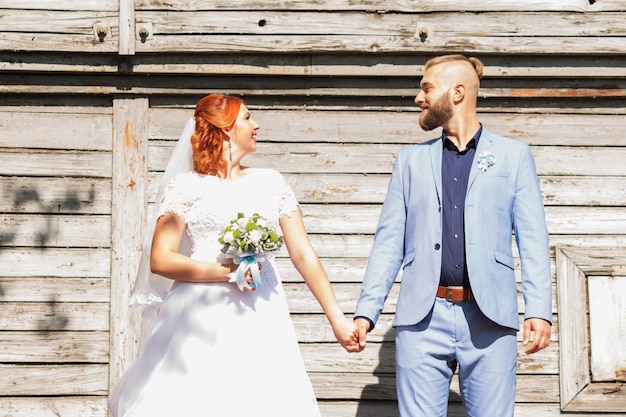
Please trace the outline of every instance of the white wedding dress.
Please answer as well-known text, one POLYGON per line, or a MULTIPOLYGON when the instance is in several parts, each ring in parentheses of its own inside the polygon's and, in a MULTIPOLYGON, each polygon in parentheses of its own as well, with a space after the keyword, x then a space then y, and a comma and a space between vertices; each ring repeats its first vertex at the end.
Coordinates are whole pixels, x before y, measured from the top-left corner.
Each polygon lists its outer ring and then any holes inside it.
MULTIPOLYGON (((175 282, 165 298, 151 334, 138 358, 124 375, 109 397, 110 416, 119 417, 320 417, 320 412, 300 353, 277 268, 271 256, 261 267, 262 283, 255 292, 240 291, 235 283, 198 283, 175 282)), ((291 215, 297 208, 297 201, 282 175, 273 170, 248 168, 246 177, 236 180, 225 180, 192 172, 177 175, 169 184, 160 205, 159 214, 173 212, 185 218, 193 258, 213 262, 219 260, 221 246, 217 240, 224 227, 241 212, 249 216, 255 212, 276 223, 281 215, 291 215)))

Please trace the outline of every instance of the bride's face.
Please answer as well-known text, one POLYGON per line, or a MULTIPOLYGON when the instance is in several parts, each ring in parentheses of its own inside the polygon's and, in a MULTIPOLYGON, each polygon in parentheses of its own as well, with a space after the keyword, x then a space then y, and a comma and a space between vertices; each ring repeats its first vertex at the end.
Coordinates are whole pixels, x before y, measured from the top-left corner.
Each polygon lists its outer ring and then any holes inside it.
POLYGON ((239 111, 237 119, 232 129, 232 142, 233 152, 237 151, 243 153, 244 155, 256 151, 257 135, 257 131, 261 128, 255 121, 251 119, 250 113, 246 106, 242 104, 239 111))

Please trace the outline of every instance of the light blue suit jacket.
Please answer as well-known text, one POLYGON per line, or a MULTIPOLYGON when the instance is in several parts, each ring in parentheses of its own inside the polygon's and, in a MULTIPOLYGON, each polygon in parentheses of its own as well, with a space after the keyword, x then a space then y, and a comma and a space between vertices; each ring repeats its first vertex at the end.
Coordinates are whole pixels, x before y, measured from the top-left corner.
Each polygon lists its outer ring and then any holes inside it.
MULTIPOLYGON (((502 326, 519 329, 517 293, 512 246, 514 232, 521 260, 522 289, 525 306, 525 318, 541 318, 551 322, 552 316, 551 276, 548 233, 545 221, 544 209, 533 158, 529 147, 524 143, 492 134, 483 128, 470 174, 465 204, 465 248, 470 284, 479 308, 488 318, 502 326), (495 157, 495 164, 483 172, 476 166, 479 155, 487 151, 495 157)), ((397 326, 417 324, 428 314, 433 306, 440 277, 442 257, 442 138, 401 149, 398 153, 377 228, 355 315, 366 317, 376 323, 398 272, 403 265, 400 293, 393 324, 397 326)))

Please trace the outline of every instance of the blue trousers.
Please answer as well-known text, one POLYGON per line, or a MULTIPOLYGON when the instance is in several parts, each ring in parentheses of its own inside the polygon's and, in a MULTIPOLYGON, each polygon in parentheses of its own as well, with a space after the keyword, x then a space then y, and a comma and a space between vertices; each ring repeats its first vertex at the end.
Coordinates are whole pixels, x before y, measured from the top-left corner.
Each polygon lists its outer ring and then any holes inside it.
POLYGON ((516 330, 499 326, 485 317, 475 302, 449 302, 438 297, 432 310, 420 323, 410 326, 400 326, 396 328, 396 376, 400 413, 401 417, 446 417, 451 379, 458 366, 458 375, 461 395, 468 417, 506 417, 514 415, 517 351, 516 330))

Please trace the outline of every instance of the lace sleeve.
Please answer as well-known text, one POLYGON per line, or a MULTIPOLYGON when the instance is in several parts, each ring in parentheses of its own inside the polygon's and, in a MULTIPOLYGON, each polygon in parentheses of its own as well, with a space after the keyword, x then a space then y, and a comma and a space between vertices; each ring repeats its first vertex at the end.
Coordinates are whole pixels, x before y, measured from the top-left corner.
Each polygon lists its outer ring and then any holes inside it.
POLYGON ((187 187, 184 186, 184 179, 180 175, 174 177, 167 186, 163 194, 163 196, 160 202, 157 214, 157 218, 159 218, 166 213, 171 212, 183 218, 186 218, 190 204, 190 200, 187 191, 187 187))
POLYGON ((295 195, 293 191, 289 185, 287 181, 283 176, 279 174, 280 178, 278 194, 278 204, 279 216, 286 215, 290 217, 299 207, 299 204, 295 195))

